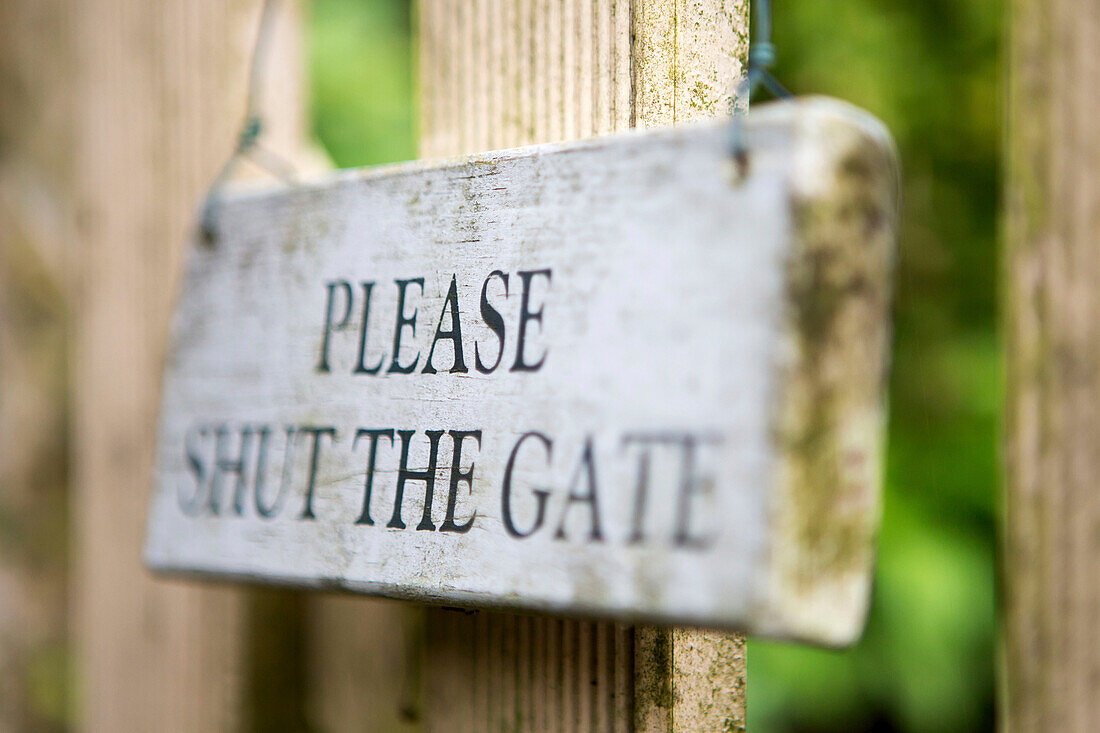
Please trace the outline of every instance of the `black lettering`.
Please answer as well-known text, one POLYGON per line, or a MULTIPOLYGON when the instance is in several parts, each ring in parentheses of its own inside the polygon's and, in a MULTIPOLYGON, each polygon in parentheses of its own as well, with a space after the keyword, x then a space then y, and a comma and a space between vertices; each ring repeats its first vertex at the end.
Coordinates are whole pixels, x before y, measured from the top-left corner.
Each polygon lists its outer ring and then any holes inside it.
POLYGON ((411 316, 405 316, 405 301, 407 288, 411 283, 420 286, 421 295, 423 294, 424 278, 415 278, 406 280, 395 279, 398 290, 398 298, 396 316, 396 323, 394 333, 392 362, 388 370, 389 373, 410 374, 414 372, 419 361, 419 350, 412 364, 404 365, 399 364, 400 350, 400 344, 403 332, 406 327, 410 327, 410 333, 415 339, 415 330, 417 310, 413 310, 411 316))
POLYGON ((456 276, 452 274, 452 279, 446 296, 437 327, 423 371, 424 374, 435 374, 436 370, 433 365, 433 357, 435 348, 440 339, 447 339, 453 342, 454 357, 450 373, 464 373, 468 372, 464 359, 458 301, 456 276), (448 307, 451 311, 451 325, 449 330, 445 331, 441 330, 448 307))
MULTIPOLYGON (((695 468, 697 447, 701 444, 716 444, 721 442, 719 436, 699 436, 691 434, 683 434, 680 439, 681 453, 681 479, 674 542, 677 546, 703 548, 709 543, 706 538, 692 536, 690 529, 690 512, 691 498, 703 488, 704 481, 696 474, 695 468)), ((710 485, 709 479, 705 484, 710 485)))
POLYGON ((265 505, 262 495, 264 491, 267 459, 267 448, 271 430, 265 425, 260 432, 260 442, 258 452, 256 474, 254 482, 254 503, 258 516, 265 518, 271 518, 278 514, 288 490, 293 464, 293 449, 297 430, 292 426, 285 427, 286 443, 279 487, 274 499, 270 505, 265 505))
POLYGON ((453 452, 446 514, 444 522, 440 527, 440 532, 452 532, 463 533, 467 532, 472 528, 476 515, 476 509, 471 515, 467 521, 461 525, 456 524, 455 516, 459 484, 465 482, 472 496, 473 488, 474 464, 471 463, 469 470, 464 472, 460 469, 461 461, 462 442, 467 438, 475 439, 480 449, 482 436, 482 431, 478 430, 470 431, 462 431, 450 430, 449 434, 453 442, 453 452))
POLYGON ((411 438, 416 433, 412 430, 396 431, 401 439, 401 456, 397 482, 393 514, 387 528, 405 529, 406 526, 401 517, 403 494, 406 481, 423 481, 425 485, 425 493, 422 518, 416 529, 434 531, 436 528, 431 518, 435 478, 437 464, 439 440, 444 431, 440 430, 432 430, 424 431, 430 442, 428 467, 422 471, 409 470, 408 465, 409 447, 411 438))
POLYGON ((367 462, 363 501, 361 514, 355 524, 375 525, 370 515, 370 505, 378 442, 379 437, 387 437, 392 447, 394 440, 394 429, 367 429, 359 428, 356 433, 353 443, 352 450, 356 449, 359 439, 364 436, 370 437, 370 444, 367 462))
POLYGON ((677 498, 676 527, 673 541, 676 546, 701 548, 706 546, 708 540, 692 535, 690 530, 691 500, 694 495, 700 492, 706 482, 696 474, 696 458, 698 446, 721 443, 717 435, 698 435, 690 433, 669 432, 671 433, 629 434, 623 437, 623 446, 634 444, 640 446, 638 476, 633 511, 633 518, 630 542, 634 543, 644 541, 644 522, 649 484, 649 465, 652 448, 659 446, 679 449, 680 461, 680 484, 677 498))
POLYGON ((536 363, 529 363, 525 361, 524 354, 528 323, 532 321, 538 322, 541 330, 543 314, 542 306, 536 311, 530 311, 531 280, 536 276, 546 276, 549 285, 551 278, 551 269, 546 269, 530 271, 520 271, 516 273, 521 277, 522 285, 521 305, 519 317, 519 326, 516 358, 510 371, 536 371, 542 367, 546 358, 545 350, 536 363))
POLYGON ((632 526, 629 543, 640 543, 644 537, 644 520, 648 494, 649 480, 650 455, 649 444, 655 438, 651 436, 627 435, 622 440, 624 447, 632 443, 638 443, 642 446, 639 453, 638 476, 635 493, 632 517, 632 526))
POLYGON ((187 515, 196 515, 200 513, 204 498, 203 491, 206 479, 206 468, 200 449, 195 443, 196 438, 206 438, 209 434, 208 427, 201 425, 190 427, 186 433, 184 439, 184 446, 187 466, 195 481, 195 490, 193 496, 188 500, 184 500, 182 485, 177 493, 181 510, 187 515))
POLYGON ((371 367, 366 367, 365 362, 367 343, 369 316, 371 297, 374 282, 360 282, 364 296, 360 332, 358 360, 354 373, 361 374, 378 374, 382 367, 385 359, 384 355, 380 356, 377 364, 371 367))
POLYGON ((482 373, 488 374, 493 372, 500 364, 505 349, 505 322, 499 311, 488 301, 487 291, 489 284, 494 277, 499 277, 504 285, 504 297, 508 298, 508 275, 499 270, 494 270, 486 279, 481 290, 480 307, 481 316, 488 328, 498 337, 499 343, 498 353, 495 360, 491 366, 487 366, 482 362, 479 351, 479 344, 475 342, 475 361, 477 370, 482 373))
POLYGON ((252 436, 252 429, 247 426, 241 429, 238 451, 235 457, 227 455, 230 430, 227 424, 221 424, 215 431, 215 463, 210 485, 209 507, 212 514, 216 515, 220 514, 221 478, 226 474, 235 474, 237 478, 234 496, 234 510, 239 515, 243 515, 243 496, 246 488, 245 469, 245 459, 252 436))
POLYGON ((529 536, 539 529, 543 524, 547 499, 550 492, 546 489, 533 489, 532 493, 537 497, 537 512, 535 521, 532 527, 526 531, 519 531, 514 524, 511 509, 512 479, 516 460, 522 445, 528 438, 534 438, 543 444, 547 455, 547 464, 549 465, 552 455, 553 444, 551 439, 541 433, 532 431, 524 433, 516 442, 510 454, 506 467, 503 479, 502 494, 502 519, 506 530, 513 538, 523 538, 529 536))
POLYGON ((570 509, 574 503, 584 503, 589 505, 591 514, 591 528, 589 536, 589 541, 602 541, 602 535, 600 524, 596 475, 594 461, 592 438, 588 436, 585 441, 582 455, 570 483, 570 490, 555 539, 565 539, 565 522, 570 509), (580 481, 582 473, 586 476, 588 491, 584 494, 577 494, 576 489, 580 481))
POLYGON ((330 282, 326 284, 327 293, 325 314, 320 360, 316 368, 318 372, 327 373, 331 371, 328 360, 328 354, 331 332, 344 329, 347 325, 351 314, 353 293, 351 285, 347 282, 341 280, 330 282), (334 321, 335 294, 338 287, 344 292, 344 313, 338 323, 334 321))
POLYGON ((314 492, 316 475, 319 461, 322 437, 327 436, 335 443, 337 433, 336 428, 331 427, 300 427, 300 432, 312 436, 308 478, 305 497, 305 504, 302 512, 299 517, 300 521, 307 519, 314 520, 315 516, 312 509, 312 501, 314 492))

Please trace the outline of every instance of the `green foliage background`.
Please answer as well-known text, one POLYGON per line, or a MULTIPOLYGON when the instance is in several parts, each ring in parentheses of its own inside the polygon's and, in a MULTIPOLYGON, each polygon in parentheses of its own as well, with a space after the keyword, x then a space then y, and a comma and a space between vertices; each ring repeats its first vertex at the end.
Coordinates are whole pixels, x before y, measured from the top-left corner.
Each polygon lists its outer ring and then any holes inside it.
MULTIPOLYGON (((752 640, 749 653, 749 724, 752 731, 832 731, 865 730, 956 731, 989 729, 993 721, 995 601, 994 574, 998 419, 1001 372, 996 325, 998 162, 998 54, 1004 8, 998 0, 818 0, 774 3, 779 78, 796 92, 829 94, 847 99, 878 114, 896 135, 904 168, 904 217, 899 268, 885 513, 870 621, 864 639, 853 649, 839 652, 752 640)), ((410 5, 407 0, 312 0, 309 40, 313 130, 338 167, 356 166, 415 157, 410 5)))

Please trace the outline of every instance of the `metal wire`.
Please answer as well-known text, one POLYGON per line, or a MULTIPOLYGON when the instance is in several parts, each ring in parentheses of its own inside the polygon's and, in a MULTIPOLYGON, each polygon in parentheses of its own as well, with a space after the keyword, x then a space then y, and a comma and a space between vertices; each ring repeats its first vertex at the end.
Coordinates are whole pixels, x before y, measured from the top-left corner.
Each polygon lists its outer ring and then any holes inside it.
POLYGON ((748 151, 744 128, 744 116, 755 92, 762 84, 775 98, 787 98, 793 95, 774 77, 770 70, 776 59, 776 47, 771 41, 772 22, 770 0, 753 0, 750 4, 750 13, 754 27, 748 55, 748 69, 745 77, 738 86, 734 98, 729 140, 731 157, 742 172, 748 169, 748 151), (740 99, 746 100, 744 107, 737 105, 740 99))
MULTIPOLYGON (((266 171, 289 183, 293 181, 293 167, 271 151, 260 147, 258 141, 264 129, 260 108, 260 91, 267 52, 279 0, 264 0, 257 37, 250 62, 245 118, 234 149, 210 185, 202 208, 201 231, 205 242, 211 246, 216 239, 216 216, 222 190, 242 158, 247 158, 266 171)), ((759 86, 763 86, 776 98, 786 98, 792 95, 769 71, 776 61, 776 49, 771 40, 772 23, 770 0, 750 0, 750 11, 754 28, 748 55, 748 66, 745 78, 738 84, 734 97, 729 137, 730 154, 742 174, 748 169, 748 151, 744 127, 745 110, 759 86), (744 108, 736 104, 740 99, 746 100, 744 108)))
POLYGON ((260 23, 250 62, 245 115, 236 145, 210 185, 202 207, 201 220, 201 232, 207 245, 212 245, 216 238, 216 216, 222 190, 233 175, 241 158, 247 158, 256 165, 288 183, 293 179, 293 167, 274 153, 259 146, 258 141, 265 129, 260 110, 260 91, 267 54, 279 0, 264 0, 261 12, 260 23))

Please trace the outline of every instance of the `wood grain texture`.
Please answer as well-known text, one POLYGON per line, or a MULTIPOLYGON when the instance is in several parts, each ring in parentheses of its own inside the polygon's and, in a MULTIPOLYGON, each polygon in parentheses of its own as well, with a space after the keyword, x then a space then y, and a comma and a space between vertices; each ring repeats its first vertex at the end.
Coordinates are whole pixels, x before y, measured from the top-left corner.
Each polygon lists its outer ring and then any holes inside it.
MULTIPOLYGON (((568 139, 600 132, 700 118, 728 108, 734 78, 740 77, 747 56, 749 23, 747 3, 724 0, 482 0, 422 0, 418 3, 420 48, 421 154, 426 156, 466 154, 489 148, 568 139), (487 47, 488 55, 483 65, 467 67, 468 49, 487 47), (484 97, 468 93, 464 79, 483 79, 484 97), (477 13, 458 17, 456 7, 477 7, 477 13), (476 129, 484 136, 475 142, 466 132, 476 129), (486 115, 477 123, 465 121, 480 113, 486 115), (710 84, 693 84, 699 77, 710 78, 710 84), (692 104, 677 104, 678 97, 692 99, 692 104), (588 104, 578 103, 589 94, 595 95, 588 104)), ((704 692, 704 699, 714 701, 712 708, 744 725, 744 641, 740 638, 726 659, 726 676, 704 692)), ((657 639, 672 644, 668 631, 643 634, 637 643, 615 647, 607 664, 630 684, 613 700, 600 701, 605 708, 634 696, 634 649, 657 639)), ((637 710, 637 730, 670 730, 671 720, 660 713, 668 708, 666 695, 641 697, 637 710)), ((723 650, 730 649, 725 639, 712 640, 723 650)), ((531 694, 540 696, 542 688, 534 682, 531 694)), ((659 693, 670 688, 662 684, 650 689, 659 693)), ((698 634, 701 644, 708 638, 704 632, 683 632, 698 634)), ((548 719, 544 730, 554 730, 548 719)))
MULTIPOLYGON (((749 40, 749 10, 747 0, 639 0, 633 3, 632 85, 630 93, 634 109, 630 124, 640 127, 694 120, 728 113, 733 103, 732 93, 743 72, 749 40)), ((674 662, 656 675, 635 663, 636 679, 635 727, 640 731, 724 729, 737 730, 745 725, 747 667, 744 636, 704 630, 638 629, 634 648, 644 656, 670 649, 674 662), (706 671, 675 664, 675 660, 698 650, 710 657, 706 671)))
POLYGON ((421 653, 424 645, 421 610, 402 602, 345 595, 310 593, 307 637, 308 718, 315 728, 335 733, 365 731, 384 733, 412 733, 419 730, 421 653))
POLYGON ((853 603, 866 609, 869 602, 870 550, 877 534, 885 434, 885 394, 890 356, 892 288, 899 195, 896 152, 884 128, 875 133, 854 123, 858 116, 841 113, 831 119, 805 123, 803 148, 794 181, 795 254, 787 261, 785 315, 788 350, 781 366, 780 406, 774 432, 779 449, 778 539, 773 548, 772 591, 785 600, 770 617, 778 627, 789 624, 812 634, 819 632, 841 643, 859 638, 864 617, 845 613, 853 603), (795 609, 798 617, 785 615, 785 609, 795 609))
POLYGON ((751 172, 735 182, 729 174, 726 121, 518 149, 435 166, 415 164, 343 174, 293 189, 225 197, 214 219, 214 240, 191 251, 167 361, 146 557, 157 568, 263 578, 430 601, 735 628, 837 644, 852 639, 862 622, 877 504, 879 437, 894 202, 892 149, 878 122, 837 102, 820 98, 751 112, 744 130, 753 147, 751 172), (494 350, 508 359, 500 370, 480 364, 494 350), (360 441, 365 431, 388 428, 391 440, 360 441), (504 324, 497 335, 486 326, 489 304, 504 324), (430 483, 414 477, 423 465, 433 466, 430 483), (454 431, 476 431, 467 444, 454 431), (849 451, 862 461, 844 468, 849 451))
POLYGON ((634 122, 639 126, 665 124, 728 114, 731 108, 733 92, 741 74, 747 36, 748 0, 637 0, 633 3, 635 42, 633 51, 634 73, 634 122))
POLYGON ((1094 730, 1100 722, 1100 588, 1096 571, 1100 558, 1096 529, 1100 510, 1095 478, 1100 467, 1100 309, 1100 253, 1096 239, 1100 209, 1100 101, 1094 91, 1100 80, 1100 17, 1094 4, 1081 0, 1013 0, 1010 10, 1008 125, 1006 153, 1008 227, 1006 249, 1005 332, 1007 371, 1006 439, 1005 596, 1005 673, 1002 702, 1008 731, 1094 730))
MULTIPOLYGON (((233 0, 142 2, 127 0, 90 0, 73 7, 71 18, 74 89, 72 195, 78 229, 69 260, 74 278, 71 382, 73 389, 74 488, 71 506, 75 532, 72 544, 79 725, 92 730, 227 730, 250 726, 252 713, 243 698, 256 693, 249 676, 249 648, 245 643, 254 616, 245 591, 228 588, 200 588, 151 580, 140 559, 165 337, 183 243, 190 235, 199 198, 232 148, 243 116, 247 67, 256 32, 259 3, 233 0)), ((277 85, 266 110, 270 133, 264 144, 286 151, 286 141, 301 139, 301 115, 296 82, 295 59, 296 23, 282 23, 267 70, 277 85)))
MULTIPOLYGON (((896 213, 896 164, 887 132, 870 116, 832 99, 775 104, 751 113, 744 129, 752 151, 748 175, 731 177, 726 121, 485 154, 440 165, 411 164, 338 175, 306 186, 226 197, 214 218, 213 238, 192 250, 172 333, 162 402, 156 488, 145 555, 153 568, 353 590, 416 600, 734 628, 826 643, 850 643, 860 631, 869 595, 871 541, 877 525, 890 280, 896 213), (522 277, 522 311, 541 313, 531 349, 546 368, 473 371, 462 354, 496 342, 471 305, 501 271, 542 272, 540 294, 522 277), (401 442, 357 450, 360 436, 397 425, 401 442), (451 350, 438 362, 435 313, 450 314, 451 350), (521 445, 533 436, 543 442, 534 467, 528 454, 513 467, 521 445), (640 456, 624 449, 640 437, 661 446, 640 456), (576 520, 573 503, 589 495, 592 509, 576 520), (455 461, 437 469, 440 439, 455 461), (463 446, 457 431, 476 430, 476 446, 463 446), (409 470, 428 463, 430 480, 409 470)), ((714 680, 720 650, 674 635, 663 656, 672 677, 670 708, 674 727, 715 708, 676 680, 714 680)), ((572 665, 592 674, 598 692, 602 631, 581 626, 572 665)), ((506 661, 529 649, 509 626, 499 640, 506 661)), ((518 365, 526 347, 500 330, 501 353, 512 345, 518 365)), ((514 308, 500 300, 496 306, 514 335, 514 308)), ((600 716, 582 694, 582 717, 600 716)))

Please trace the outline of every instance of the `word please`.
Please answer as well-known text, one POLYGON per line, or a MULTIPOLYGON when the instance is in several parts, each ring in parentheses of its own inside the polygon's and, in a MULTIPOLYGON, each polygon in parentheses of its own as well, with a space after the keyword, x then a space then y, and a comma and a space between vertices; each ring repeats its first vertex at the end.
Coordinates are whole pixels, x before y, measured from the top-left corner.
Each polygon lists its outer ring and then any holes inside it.
POLYGON ((363 480, 357 482, 354 524, 372 526, 385 521, 386 530, 406 530, 415 521, 415 530, 466 534, 476 525, 496 524, 508 536, 518 540, 550 531, 554 539, 599 542, 608 540, 604 514, 611 505, 627 512, 615 525, 628 543, 648 542, 654 522, 663 525, 662 535, 675 546, 698 549, 708 545, 707 535, 697 524, 708 516, 705 504, 715 480, 703 467, 714 462, 718 436, 685 432, 642 432, 619 435, 614 450, 599 454, 592 434, 566 447, 538 430, 509 437, 490 458, 488 440, 481 430, 423 430, 366 427, 346 432, 331 426, 288 426, 279 428, 266 424, 202 423, 193 425, 184 436, 184 457, 189 477, 178 486, 179 507, 189 516, 256 516, 268 520, 280 516, 289 497, 300 503, 290 516, 297 521, 316 521, 321 486, 331 498, 333 481, 318 481, 321 467, 363 480), (415 493, 421 496, 420 515, 418 519, 406 517, 407 498, 415 493), (490 467, 488 476, 477 478, 474 460, 480 456, 490 467), (603 462, 625 458, 629 464, 607 468, 603 462), (414 469, 409 450, 423 457, 414 469), (568 469, 555 476, 555 467, 568 469))
MULTIPOLYGON (((347 280, 334 280, 327 283, 320 342, 320 356, 315 370, 320 373, 331 373, 332 335, 358 326, 358 347, 351 373, 364 375, 393 374, 437 374, 436 353, 438 346, 442 360, 450 352, 449 366, 439 367, 451 373, 468 373, 467 358, 469 347, 465 345, 462 332, 457 276, 452 274, 435 327, 426 356, 408 343, 416 341, 419 310, 416 300, 425 295, 425 278, 394 279, 395 317, 386 342, 391 348, 375 351, 374 342, 385 333, 373 333, 382 326, 371 327, 372 296, 377 300, 376 281, 360 281, 357 287, 347 280)), ((481 319, 492 335, 490 342, 473 344, 474 367, 483 374, 495 372, 504 359, 508 326, 501 301, 509 298, 515 280, 500 270, 493 270, 482 282, 478 306, 481 319)), ((531 372, 541 369, 546 359, 545 351, 535 354, 528 344, 532 324, 542 327, 543 305, 534 301, 542 295, 531 295, 536 290, 542 292, 551 284, 551 269, 518 271, 520 305, 513 327, 516 334, 515 352, 508 371, 531 372)))

